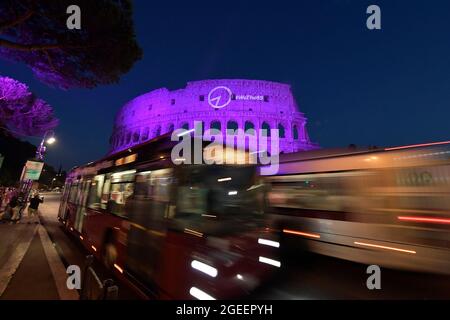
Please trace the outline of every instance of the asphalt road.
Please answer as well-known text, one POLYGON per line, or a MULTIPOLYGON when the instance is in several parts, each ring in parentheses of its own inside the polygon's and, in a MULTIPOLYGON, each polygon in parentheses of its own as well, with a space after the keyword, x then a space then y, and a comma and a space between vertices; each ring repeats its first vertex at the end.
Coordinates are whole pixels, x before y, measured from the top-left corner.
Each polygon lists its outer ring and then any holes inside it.
MULTIPOLYGON (((314 254, 305 254, 284 262, 279 273, 267 284, 250 297, 257 299, 450 299, 450 277, 438 275, 417 273, 386 269, 381 268, 381 290, 369 290, 366 285, 366 281, 369 276, 366 272, 367 265, 360 264, 342 260, 314 254)), ((41 219, 55 245, 57 250, 65 263, 83 265, 87 253, 78 241, 69 236, 62 228, 57 218, 60 194, 44 194, 45 200, 41 208, 41 219)), ((127 299, 137 298, 125 288, 121 287, 119 291, 120 298, 127 299)), ((96 267, 104 278, 111 276, 98 265, 96 267)))

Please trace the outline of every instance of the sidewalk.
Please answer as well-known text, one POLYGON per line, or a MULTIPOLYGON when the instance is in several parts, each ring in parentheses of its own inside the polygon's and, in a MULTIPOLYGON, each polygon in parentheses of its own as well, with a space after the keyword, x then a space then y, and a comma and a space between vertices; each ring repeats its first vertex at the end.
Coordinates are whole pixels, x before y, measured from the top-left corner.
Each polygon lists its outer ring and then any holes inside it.
POLYGON ((25 216, 19 224, 0 224, 0 299, 13 300, 78 300, 78 293, 74 290, 67 289, 66 282, 67 277, 66 270, 57 253, 45 229, 42 225, 32 223, 28 224, 28 218, 25 216))

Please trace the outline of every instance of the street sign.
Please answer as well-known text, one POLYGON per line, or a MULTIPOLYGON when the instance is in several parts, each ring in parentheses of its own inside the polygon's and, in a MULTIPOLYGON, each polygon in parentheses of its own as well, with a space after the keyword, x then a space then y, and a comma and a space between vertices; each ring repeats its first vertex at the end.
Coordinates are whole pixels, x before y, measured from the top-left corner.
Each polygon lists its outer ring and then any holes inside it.
POLYGON ((28 160, 25 166, 25 173, 23 177, 23 180, 38 180, 42 171, 44 164, 43 162, 33 161, 28 160))

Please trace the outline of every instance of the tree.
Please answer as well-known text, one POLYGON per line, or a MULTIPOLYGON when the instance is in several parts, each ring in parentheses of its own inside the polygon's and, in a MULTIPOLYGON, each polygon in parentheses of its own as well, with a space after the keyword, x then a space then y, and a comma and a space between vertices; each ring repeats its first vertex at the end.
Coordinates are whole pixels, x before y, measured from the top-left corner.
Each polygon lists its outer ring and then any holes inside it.
POLYGON ((34 157, 36 150, 36 146, 26 141, 22 141, 17 138, 10 136, 3 135, 0 131, 0 149, 4 159, 2 166, 0 168, 0 185, 7 186, 13 186, 20 178, 22 171, 23 167, 27 160, 34 157))
POLYGON ((131 0, 10 0, 0 0, 0 57, 15 61, 23 62, 29 66, 39 80, 51 86, 65 89, 77 87, 92 88, 98 85, 118 82, 121 75, 129 71, 135 62, 142 57, 142 52, 135 39, 132 17, 132 9, 131 0), (75 4, 81 8, 81 29, 68 30, 67 24, 70 14, 66 13, 69 6, 75 4))
POLYGON ((4 131, 18 135, 32 136, 37 135, 43 135, 45 131, 53 129, 58 125, 58 121, 54 116, 52 107, 44 101, 35 97, 26 85, 16 80, 6 77, 0 76, 0 128, 4 131))

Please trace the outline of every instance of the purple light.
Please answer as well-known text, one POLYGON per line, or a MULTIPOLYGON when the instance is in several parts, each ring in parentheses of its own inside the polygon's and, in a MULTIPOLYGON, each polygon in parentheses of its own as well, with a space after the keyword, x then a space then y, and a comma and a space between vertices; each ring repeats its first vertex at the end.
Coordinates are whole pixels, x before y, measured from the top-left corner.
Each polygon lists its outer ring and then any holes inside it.
POLYGON ((299 110, 289 85, 268 81, 235 79, 231 80, 209 80, 189 82, 185 88, 171 91, 165 88, 157 89, 137 97, 129 102, 117 113, 110 142, 110 154, 123 150, 166 133, 182 127, 192 129, 195 121, 203 121, 205 130, 218 126, 225 136, 227 128, 237 128, 245 130, 251 128, 258 129, 280 129, 280 152, 285 153, 318 149, 318 145, 310 141, 306 128, 307 118, 299 110))

